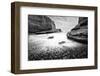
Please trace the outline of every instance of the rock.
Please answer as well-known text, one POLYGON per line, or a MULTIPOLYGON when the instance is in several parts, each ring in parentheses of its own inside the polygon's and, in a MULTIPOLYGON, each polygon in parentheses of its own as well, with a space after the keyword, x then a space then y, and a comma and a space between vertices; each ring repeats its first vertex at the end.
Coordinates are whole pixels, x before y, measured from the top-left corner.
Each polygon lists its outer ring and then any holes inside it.
POLYGON ((63 44, 67 42, 64 41, 60 41, 62 42, 59 42, 59 44, 63 44))
POLYGON ((67 33, 67 37, 70 39, 83 43, 87 43, 88 41, 88 18, 86 17, 80 17, 79 20, 78 24, 72 29, 71 30, 71 31, 67 33))
POLYGON ((61 30, 56 29, 56 27, 54 21, 51 20, 48 16, 36 15, 29 15, 28 18, 28 32, 31 33, 40 34, 51 33, 61 31, 61 30))
POLYGON ((55 37, 53 36, 49 36, 48 39, 53 39, 55 37))

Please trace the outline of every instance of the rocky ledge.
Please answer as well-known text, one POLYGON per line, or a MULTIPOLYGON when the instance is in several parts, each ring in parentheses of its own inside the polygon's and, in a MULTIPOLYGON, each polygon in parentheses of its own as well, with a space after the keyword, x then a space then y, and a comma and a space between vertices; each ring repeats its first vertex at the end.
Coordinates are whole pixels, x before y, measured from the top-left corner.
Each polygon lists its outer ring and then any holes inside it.
POLYGON ((76 41, 87 44, 88 42, 88 18, 86 17, 80 17, 79 20, 78 24, 72 29, 71 30, 71 31, 67 33, 67 36, 68 38, 73 40, 76 41))

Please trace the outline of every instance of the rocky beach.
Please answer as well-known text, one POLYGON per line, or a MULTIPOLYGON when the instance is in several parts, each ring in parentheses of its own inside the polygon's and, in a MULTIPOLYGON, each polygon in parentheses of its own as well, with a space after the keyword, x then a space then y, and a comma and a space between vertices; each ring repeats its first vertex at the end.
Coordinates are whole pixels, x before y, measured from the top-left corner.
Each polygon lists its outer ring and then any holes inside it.
MULTIPOLYGON (((47 16, 43 16, 29 15, 28 20, 28 27, 29 25, 28 29, 29 31, 28 40, 28 60, 44 60, 61 59, 74 59, 87 58, 88 56, 88 42, 87 44, 88 37, 87 28, 88 30, 87 25, 87 18, 79 18, 78 24, 73 27, 72 28, 72 29, 67 30, 69 32, 66 32, 66 30, 65 31, 61 30, 66 28, 56 28, 56 25, 52 18, 52 17, 47 16)), ((63 23, 64 23, 64 19, 65 21, 67 20, 61 17, 59 17, 58 20, 59 21, 63 23)), ((55 18, 57 19, 56 16, 55 18)))

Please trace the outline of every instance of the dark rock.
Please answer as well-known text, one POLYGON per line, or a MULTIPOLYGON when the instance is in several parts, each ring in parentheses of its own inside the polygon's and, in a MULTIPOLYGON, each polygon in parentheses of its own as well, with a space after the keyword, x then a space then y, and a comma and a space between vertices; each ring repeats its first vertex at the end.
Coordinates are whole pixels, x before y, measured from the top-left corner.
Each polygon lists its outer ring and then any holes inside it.
POLYGON ((61 30, 56 29, 56 27, 54 21, 51 20, 48 16, 36 15, 29 15, 28 18, 28 32, 31 33, 40 34, 51 33, 61 31, 61 30))
POLYGON ((59 42, 59 44, 63 44, 67 42, 64 41, 60 41, 62 42, 59 42))
POLYGON ((67 36, 68 38, 79 42, 86 43, 88 42, 88 18, 86 17, 80 17, 79 20, 78 25, 77 25, 72 29, 71 30, 71 31, 67 33, 67 36))
POLYGON ((53 39, 54 37, 55 36, 52 36, 48 37, 48 39, 53 39))

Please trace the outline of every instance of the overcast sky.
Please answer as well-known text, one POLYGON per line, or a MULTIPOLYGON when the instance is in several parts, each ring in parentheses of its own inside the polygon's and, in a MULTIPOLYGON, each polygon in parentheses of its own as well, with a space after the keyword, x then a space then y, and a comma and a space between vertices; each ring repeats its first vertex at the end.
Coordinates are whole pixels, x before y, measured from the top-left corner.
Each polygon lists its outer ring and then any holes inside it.
POLYGON ((78 24, 78 18, 80 17, 76 17, 62 16, 48 16, 49 18, 53 20, 55 24, 57 29, 59 29, 59 27, 62 31, 63 32, 67 33, 69 31, 78 24))

